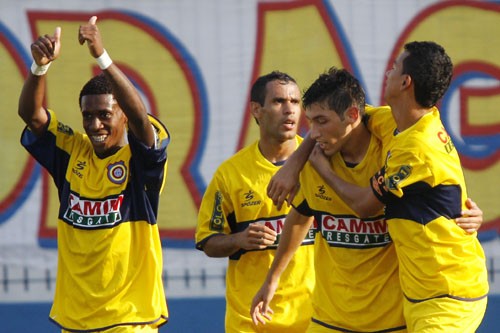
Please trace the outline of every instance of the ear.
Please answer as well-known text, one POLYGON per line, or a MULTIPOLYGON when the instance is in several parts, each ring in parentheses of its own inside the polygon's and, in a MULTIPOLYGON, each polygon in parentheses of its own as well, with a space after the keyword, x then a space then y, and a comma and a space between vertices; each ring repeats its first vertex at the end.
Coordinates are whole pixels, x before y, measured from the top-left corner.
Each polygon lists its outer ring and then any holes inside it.
POLYGON ((404 75, 404 78, 402 82, 402 88, 406 89, 407 88, 412 84, 412 80, 411 76, 407 75, 404 75))
POLYGON ((352 106, 348 108, 345 113, 345 119, 347 119, 350 123, 354 123, 361 117, 359 108, 356 106, 352 106))
POLYGON ((259 118, 261 106, 260 103, 252 101, 250 103, 250 111, 255 118, 257 119, 259 118))

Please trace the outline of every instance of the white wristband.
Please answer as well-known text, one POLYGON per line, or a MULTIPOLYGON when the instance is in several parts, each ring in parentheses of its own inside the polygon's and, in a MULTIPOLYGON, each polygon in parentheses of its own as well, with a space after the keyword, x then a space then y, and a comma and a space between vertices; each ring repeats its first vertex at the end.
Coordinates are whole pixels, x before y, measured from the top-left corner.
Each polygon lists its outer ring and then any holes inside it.
POLYGON ((45 75, 48 70, 51 64, 51 62, 47 63, 49 64, 43 65, 41 66, 37 65, 35 61, 34 60, 31 66, 31 73, 36 76, 40 76, 45 75))
POLYGON ((106 50, 104 50, 104 52, 97 58, 96 59, 98 66, 103 70, 107 69, 113 62, 109 56, 106 50))

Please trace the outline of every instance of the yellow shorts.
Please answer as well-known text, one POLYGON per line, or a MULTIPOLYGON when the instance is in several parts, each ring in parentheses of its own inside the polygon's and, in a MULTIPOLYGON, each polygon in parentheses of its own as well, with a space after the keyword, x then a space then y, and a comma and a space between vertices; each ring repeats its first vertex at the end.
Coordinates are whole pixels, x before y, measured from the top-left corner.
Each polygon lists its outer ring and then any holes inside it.
MULTIPOLYGON (((313 321, 311 321, 306 332, 309 333, 337 333, 335 332, 341 333, 346 331, 344 330, 338 330, 331 328, 326 327, 319 324, 313 321)), ((408 331, 405 329, 401 329, 399 330, 384 330, 384 332, 405 333, 408 331)))
POLYGON ((439 332, 454 333, 473 333, 480 325, 485 313, 487 302, 487 298, 476 301, 462 301, 446 297, 442 298, 437 298, 417 303, 409 302, 406 298, 404 301, 404 315, 406 320, 408 331, 414 333, 435 333, 439 332))
MULTIPOLYGON (((151 326, 145 325, 136 325, 132 326, 129 325, 125 326, 119 326, 105 330, 99 331, 95 331, 95 333, 148 333, 158 333, 158 328, 152 328, 151 326)), ((62 333, 70 333, 69 331, 63 330, 62 329, 62 333)))

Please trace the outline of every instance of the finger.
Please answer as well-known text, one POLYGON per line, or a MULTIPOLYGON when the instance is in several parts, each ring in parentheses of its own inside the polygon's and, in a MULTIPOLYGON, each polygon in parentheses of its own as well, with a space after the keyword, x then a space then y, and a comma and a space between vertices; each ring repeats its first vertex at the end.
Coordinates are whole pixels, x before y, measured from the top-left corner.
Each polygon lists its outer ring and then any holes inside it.
POLYGON ((289 194, 288 198, 288 202, 289 206, 290 206, 299 190, 299 186, 297 183, 297 187, 296 185, 289 194))
POLYGON ((261 314, 262 301, 258 303, 252 314, 252 319, 255 325, 257 325, 260 323, 265 324, 265 320, 261 317, 260 312, 261 314))
POLYGON ((59 43, 60 41, 62 31, 61 27, 56 27, 56 28, 54 32, 53 38, 55 42, 55 43, 59 43))
POLYGON ((272 320, 272 316, 269 314, 273 314, 275 312, 269 307, 269 303, 268 302, 264 302, 263 306, 263 310, 260 314, 260 315, 268 320, 272 320))
POLYGON ((280 201, 276 203, 276 206, 278 210, 281 210, 283 205, 283 202, 280 201))
POLYGON ((95 25, 97 20, 97 16, 93 16, 89 19, 88 23, 92 25, 95 25))

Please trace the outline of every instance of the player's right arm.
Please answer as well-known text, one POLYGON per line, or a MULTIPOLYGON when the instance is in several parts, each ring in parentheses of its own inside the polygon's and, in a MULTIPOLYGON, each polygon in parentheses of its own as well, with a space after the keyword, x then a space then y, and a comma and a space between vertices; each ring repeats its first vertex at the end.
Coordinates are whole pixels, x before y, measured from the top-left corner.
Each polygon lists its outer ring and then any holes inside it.
POLYGON ((228 216, 236 216, 234 207, 239 205, 234 202, 234 190, 227 187, 229 182, 226 180, 232 176, 226 169, 225 164, 222 164, 216 171, 212 179, 208 185, 203 196, 198 215, 198 219, 195 237, 196 241, 196 248, 205 252, 208 257, 228 257, 240 250, 261 250, 274 243, 276 239, 276 232, 263 224, 257 223, 249 223, 247 228, 239 228, 241 221, 234 221, 235 225, 232 229, 228 220, 228 216))
POLYGON ((31 51, 34 63, 33 68, 37 76, 30 71, 23 86, 19 100, 18 113, 23 120, 33 133, 40 135, 45 131, 48 120, 48 116, 43 106, 43 102, 45 94, 46 80, 46 73, 36 73, 36 69, 41 67, 50 65, 59 55, 61 45, 60 40, 61 32, 61 28, 58 26, 52 36, 47 35, 41 36, 31 44, 31 51))
POLYGON ((292 207, 286 218, 278 247, 272 264, 269 270, 265 281, 253 299, 250 311, 250 314, 255 325, 259 323, 265 324, 265 319, 271 320, 271 315, 273 311, 269 306, 272 299, 279 284, 280 277, 288 265, 297 250, 303 241, 313 222, 314 217, 309 217, 301 214, 292 207))
POLYGON ((329 161, 319 146, 316 146, 313 150, 309 157, 310 163, 325 181, 350 208, 361 218, 372 216, 381 210, 385 206, 375 195, 371 187, 362 187, 348 182, 338 176, 332 169, 329 161))
POLYGON ((207 240, 202 249, 210 257, 227 257, 242 249, 245 250, 261 250, 274 243, 276 239, 276 232, 263 224, 252 223, 243 231, 232 234, 218 234, 213 236, 207 240))
POLYGON ((311 139, 309 133, 294 153, 289 157, 285 163, 275 174, 272 178, 267 188, 267 194, 269 198, 271 198, 274 204, 280 210, 285 200, 290 205, 294 198, 299 186, 299 175, 304 166, 307 161, 309 156, 315 145, 315 140, 311 139))

